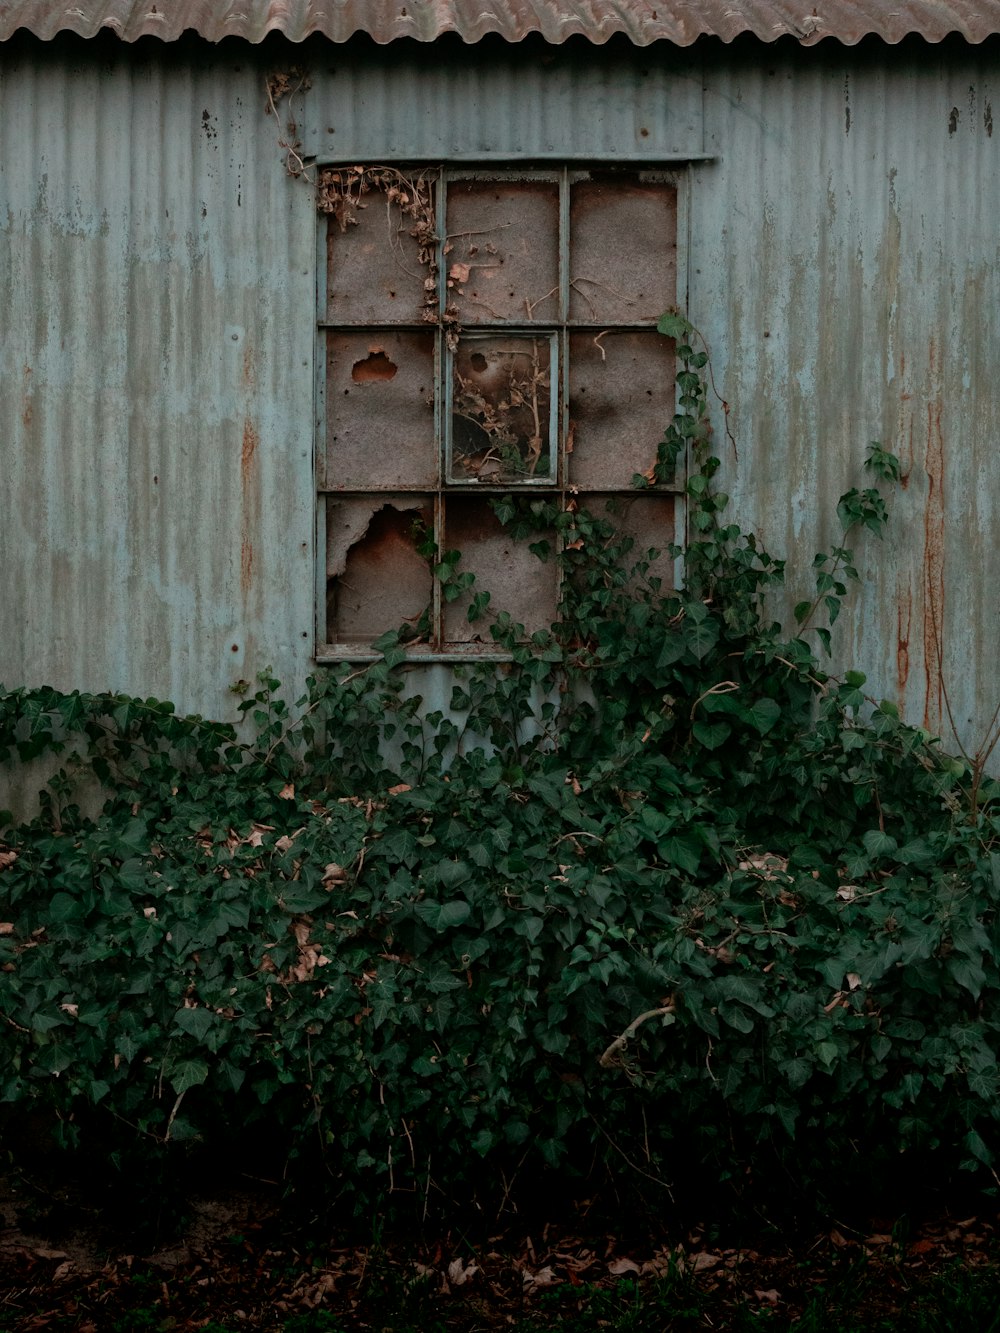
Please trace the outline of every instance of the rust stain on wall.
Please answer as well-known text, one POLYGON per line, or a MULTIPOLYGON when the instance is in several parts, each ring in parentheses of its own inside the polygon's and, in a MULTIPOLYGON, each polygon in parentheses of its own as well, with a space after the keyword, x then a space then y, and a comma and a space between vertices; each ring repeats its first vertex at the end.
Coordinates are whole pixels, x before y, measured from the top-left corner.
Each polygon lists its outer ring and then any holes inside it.
POLYGON ((25 428, 29 428, 33 418, 33 395, 31 386, 32 368, 26 364, 23 371, 22 402, 22 421, 25 428))
POLYGON ((941 638, 943 632, 945 601, 944 565, 945 549, 944 452, 942 430, 942 403, 939 388, 940 354, 933 339, 929 349, 929 378, 936 391, 927 406, 927 432, 925 468, 929 484, 924 519, 924 570, 925 588, 923 620, 925 691, 924 726, 933 731, 939 731, 942 717, 941 638))
POLYGON ((909 643, 912 613, 912 594, 909 588, 901 592, 897 604, 897 642, 896 665, 898 696, 901 701, 904 695, 909 673, 909 643))
POLYGON ((253 422, 247 417, 243 427, 241 458, 242 521, 241 542, 241 590, 245 597, 252 585, 254 561, 253 534, 253 517, 257 507, 257 482, 256 457, 259 444, 259 435, 253 422))

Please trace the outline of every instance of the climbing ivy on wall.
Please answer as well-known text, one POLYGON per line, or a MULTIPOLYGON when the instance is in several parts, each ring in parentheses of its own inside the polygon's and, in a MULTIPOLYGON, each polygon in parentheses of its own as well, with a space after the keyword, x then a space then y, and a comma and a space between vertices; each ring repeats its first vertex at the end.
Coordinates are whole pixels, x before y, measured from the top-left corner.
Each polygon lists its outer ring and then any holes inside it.
MULTIPOLYGON (((869 1190, 915 1162, 993 1182, 998 1118, 998 784, 868 694, 860 672, 831 675, 818 656, 858 574, 853 549, 881 536, 897 460, 878 444, 867 453, 868 485, 846 492, 839 507, 842 542, 804 571, 788 569, 727 518, 707 414, 706 355, 690 323, 672 313, 659 326, 676 344, 681 395, 645 487, 687 454, 689 522, 681 589, 661 585, 651 560, 604 517, 555 510, 545 499, 500 497, 495 510, 513 534, 563 566, 560 618, 529 637, 475 585, 468 609, 509 660, 457 668, 449 714, 428 712, 408 690, 405 632, 384 635, 378 662, 322 672, 293 705, 270 673, 240 687, 238 728, 180 715, 166 702, 23 687, 0 693, 0 759, 13 769, 46 755, 58 766, 31 821, 6 820, 0 852, 0 1117, 43 1111, 63 1143, 125 1141, 162 1157, 225 1141, 247 1150, 256 1125, 286 1155, 362 1217, 375 1209, 424 1218, 476 1206, 489 1217, 528 1201, 539 1183, 672 1209, 699 1199, 764 1209, 869 1190), (812 580, 789 632, 766 615, 767 592, 812 580), (101 810, 88 816, 77 796, 82 782, 101 785, 101 810), (543 529, 560 533, 558 552, 537 539, 543 529)), ((446 597, 471 590, 458 553, 430 552, 446 597)))

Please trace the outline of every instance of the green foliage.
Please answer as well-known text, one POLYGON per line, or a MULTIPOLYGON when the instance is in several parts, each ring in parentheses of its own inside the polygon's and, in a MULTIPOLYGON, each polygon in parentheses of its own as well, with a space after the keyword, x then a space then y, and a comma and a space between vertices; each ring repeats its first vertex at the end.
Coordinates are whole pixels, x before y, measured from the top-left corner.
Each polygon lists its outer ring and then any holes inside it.
MULTIPOLYGON (((472 604, 510 663, 458 669, 450 716, 425 712, 405 691, 406 649, 395 632, 379 640, 380 662, 319 675, 293 708, 269 673, 239 686, 241 729, 178 715, 160 701, 20 688, 0 694, 0 760, 13 764, 52 754, 60 763, 36 820, 9 829, 0 860, 0 1011, 4 1019, 0 1106, 51 1108, 65 1140, 123 1124, 147 1144, 224 1143, 240 1131, 278 1132, 361 1217, 380 1207, 421 1217, 462 1204, 501 1210, 551 1178, 604 1181, 662 1203, 713 1182, 748 1200, 866 1184, 928 1155, 992 1182, 998 1123, 1000 811, 997 786, 959 760, 864 693, 864 676, 824 674, 804 633, 820 609, 832 624, 858 571, 844 546, 815 557, 816 599, 796 609, 796 636, 765 618, 763 597, 784 579, 784 566, 722 517, 697 337, 681 315, 660 321, 678 347, 680 402, 647 485, 661 483, 685 455, 690 532, 683 589, 664 588, 610 519, 508 496, 496 512, 526 542, 555 527, 564 575, 560 621, 530 639, 478 590, 472 604), (75 784, 97 779, 106 798, 96 819, 80 813, 75 784)), ((845 494, 838 509, 845 534, 882 533, 887 511, 878 486, 845 494)), ((473 587, 455 552, 436 563, 446 597, 473 587)), ((866 465, 880 484, 896 480, 897 460, 874 444, 866 465)))

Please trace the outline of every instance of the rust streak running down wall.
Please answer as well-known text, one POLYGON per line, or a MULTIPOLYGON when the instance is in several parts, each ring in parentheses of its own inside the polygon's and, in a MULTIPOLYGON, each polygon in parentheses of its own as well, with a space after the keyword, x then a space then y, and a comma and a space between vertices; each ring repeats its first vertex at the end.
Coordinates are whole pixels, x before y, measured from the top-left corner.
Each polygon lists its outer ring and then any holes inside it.
MULTIPOLYGON (((939 392, 927 406, 927 437, 925 466, 928 480, 928 489, 924 521, 924 573, 925 577, 924 640, 925 700, 923 725, 931 731, 940 731, 942 721, 942 662, 944 654, 943 636, 946 617, 945 592, 945 501, 944 486, 945 466, 942 427, 942 403, 939 392)), ((933 385, 940 383, 940 355, 936 344, 932 339, 929 354, 930 381, 933 385)))
POLYGON ((244 423, 242 439, 241 462, 242 513, 241 530, 241 565, 240 572, 241 592, 245 598, 252 587, 254 568, 254 526, 259 506, 259 498, 256 462, 259 443, 259 436, 253 422, 248 418, 244 423))

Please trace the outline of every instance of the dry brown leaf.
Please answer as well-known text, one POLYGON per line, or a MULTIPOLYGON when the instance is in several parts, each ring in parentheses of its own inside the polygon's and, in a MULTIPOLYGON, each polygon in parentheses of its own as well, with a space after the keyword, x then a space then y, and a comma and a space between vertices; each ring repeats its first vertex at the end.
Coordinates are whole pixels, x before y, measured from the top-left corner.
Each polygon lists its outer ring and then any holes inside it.
POLYGON ((389 788, 387 794, 391 796, 404 793, 411 790, 410 784, 401 783, 389 788))
POLYGON ((549 1266, 545 1266, 533 1273, 525 1269, 522 1274, 522 1279, 524 1287, 544 1287, 554 1285, 560 1281, 553 1269, 549 1266))
POLYGON ((630 1273, 640 1274, 641 1270, 640 1266, 632 1260, 627 1258, 621 1258, 615 1260, 608 1265, 608 1270, 611 1275, 620 1276, 630 1273))
POLYGON ((690 1267, 696 1272, 704 1272, 712 1270, 722 1262, 722 1256, 706 1252, 701 1252, 690 1257, 688 1261, 690 1267))
POLYGON ((479 1266, 474 1263, 466 1263, 460 1258, 450 1262, 447 1269, 447 1276, 449 1283, 453 1286, 461 1286, 472 1279, 479 1270, 479 1266))
POLYGON ((10 850, 0 851, 0 870, 6 869, 17 860, 18 854, 10 850))
POLYGON ((452 264, 449 270, 449 277, 456 282, 461 284, 468 281, 470 274, 470 265, 463 263, 457 262, 452 264))
POLYGON ((283 799, 290 800, 295 798, 295 787, 293 783, 287 783, 278 794, 279 799, 283 799))
POLYGON ((0 936, 11 935, 14 931, 14 924, 10 922, 0 922, 0 936))
POLYGON ((776 1304, 780 1302, 780 1294, 777 1290, 772 1288, 772 1289, 763 1290, 755 1289, 755 1295, 758 1300, 765 1301, 771 1304, 776 1304))

